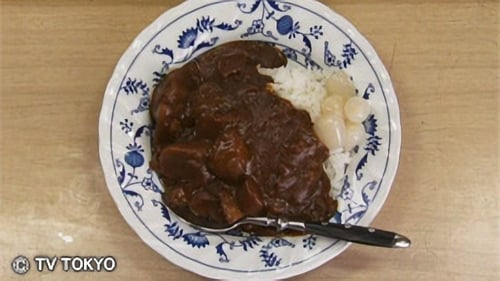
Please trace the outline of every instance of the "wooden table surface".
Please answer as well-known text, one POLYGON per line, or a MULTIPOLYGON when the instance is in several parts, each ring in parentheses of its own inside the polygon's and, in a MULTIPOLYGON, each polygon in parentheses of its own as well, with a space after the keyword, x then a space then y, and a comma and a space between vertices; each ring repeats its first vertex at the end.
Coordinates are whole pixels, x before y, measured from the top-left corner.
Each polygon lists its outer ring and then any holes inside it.
MULTIPOLYGON (((98 156, 97 124, 104 90, 117 61, 138 33, 163 12, 182 1, 154 0, 1 0, 1 106, 0 265, 0 280, 203 280, 198 276, 173 265, 143 243, 121 216, 106 187, 98 156), (24 276, 14 274, 9 264, 19 254, 32 258, 37 255, 70 256, 113 255, 119 264, 113 273, 67 273, 61 270, 39 273, 33 270, 24 276)), ((413 246, 406 250, 392 250, 354 245, 330 262, 292 280, 500 280, 499 135, 499 2, 482 0, 408 0, 404 1, 386 0, 324 0, 323 2, 350 20, 372 43, 391 74, 400 105, 402 124, 402 146, 399 169, 388 200, 373 223, 375 227, 393 229, 412 237, 413 246)))

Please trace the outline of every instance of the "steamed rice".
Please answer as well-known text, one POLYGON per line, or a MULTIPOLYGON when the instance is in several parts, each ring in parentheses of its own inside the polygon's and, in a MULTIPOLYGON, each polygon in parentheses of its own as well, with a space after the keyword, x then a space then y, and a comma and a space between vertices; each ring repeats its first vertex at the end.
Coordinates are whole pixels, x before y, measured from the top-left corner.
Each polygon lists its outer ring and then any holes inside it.
POLYGON ((308 111, 313 121, 320 115, 320 108, 321 102, 326 95, 325 81, 328 77, 318 70, 309 70, 290 64, 285 67, 275 68, 263 68, 259 69, 260 73, 273 77, 274 81, 273 86, 278 95, 290 101, 296 108, 308 111))
MULTIPOLYGON (((304 110, 308 112, 313 122, 320 116, 321 108, 321 103, 327 94, 325 86, 326 81, 330 75, 318 70, 309 70, 293 64, 289 64, 285 67, 275 68, 259 68, 260 73, 273 77, 274 83, 272 84, 273 88, 279 96, 290 101, 296 108, 304 110)), ((325 162, 323 166, 330 180, 332 189, 331 194, 334 198, 338 196, 342 188, 345 168, 351 159, 349 152, 338 151, 330 151, 329 157, 325 162)))

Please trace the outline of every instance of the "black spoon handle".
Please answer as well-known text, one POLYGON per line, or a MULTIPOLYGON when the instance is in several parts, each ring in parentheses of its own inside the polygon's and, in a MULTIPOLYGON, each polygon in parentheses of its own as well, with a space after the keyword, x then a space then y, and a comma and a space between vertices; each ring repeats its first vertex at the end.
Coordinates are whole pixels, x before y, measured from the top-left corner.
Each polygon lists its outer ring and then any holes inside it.
POLYGON ((351 242, 364 244, 374 246, 393 248, 406 248, 410 246, 411 242, 407 237, 393 232, 367 227, 346 224, 320 223, 304 223, 305 231, 309 233, 343 240, 351 242))

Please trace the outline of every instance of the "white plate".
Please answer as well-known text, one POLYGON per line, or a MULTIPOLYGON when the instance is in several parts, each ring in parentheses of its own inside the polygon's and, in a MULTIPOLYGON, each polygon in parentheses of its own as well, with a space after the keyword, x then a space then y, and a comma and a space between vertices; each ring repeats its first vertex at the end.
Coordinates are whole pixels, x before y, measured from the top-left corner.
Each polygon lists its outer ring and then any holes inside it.
POLYGON ((315 1, 231 0, 217 1, 195 0, 184 3, 164 13, 139 35, 119 60, 105 92, 99 124, 99 138, 100 158, 108 188, 121 213, 129 224, 148 245, 174 264, 201 275, 212 278, 232 279, 236 278, 273 279, 290 277, 314 269, 344 251, 349 244, 345 242, 314 236, 272 238, 208 234, 200 232, 179 221, 161 201, 161 187, 156 175, 147 167, 150 157, 150 137, 149 98, 160 74, 181 66, 190 59, 221 43, 236 40, 261 40, 271 42, 284 49, 289 59, 307 67, 341 68, 351 76, 360 96, 370 101, 374 113, 364 124, 367 137, 353 156, 353 160, 346 171, 345 180, 338 197, 340 210, 330 221, 367 225, 372 221, 382 206, 388 194, 397 169, 401 139, 398 103, 388 73, 370 44, 350 23, 327 7, 315 1))

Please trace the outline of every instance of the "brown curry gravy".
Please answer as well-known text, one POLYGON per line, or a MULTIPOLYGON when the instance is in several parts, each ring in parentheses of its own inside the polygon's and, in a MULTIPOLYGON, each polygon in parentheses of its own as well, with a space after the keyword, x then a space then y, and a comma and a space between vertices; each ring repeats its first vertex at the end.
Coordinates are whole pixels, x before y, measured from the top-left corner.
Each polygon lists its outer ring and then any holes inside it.
MULTIPOLYGON (((329 196, 330 183, 322 165, 328 157, 328 150, 314 134, 312 121, 306 111, 296 109, 290 102, 276 95, 270 85, 272 78, 258 72, 257 67, 273 68, 286 65, 287 59, 278 49, 262 42, 252 41, 234 41, 217 47, 201 55, 178 69, 173 70, 159 83, 152 96, 151 115, 154 122, 152 169, 157 172, 165 185, 164 202, 177 214, 193 223, 208 226, 221 226, 230 224, 246 216, 267 216, 303 221, 326 221, 336 212, 336 201, 329 196)), ((261 229, 249 227, 261 234, 270 234, 261 229)))

